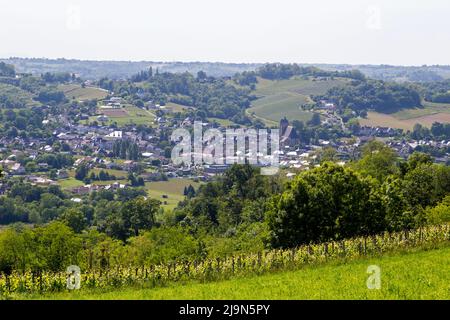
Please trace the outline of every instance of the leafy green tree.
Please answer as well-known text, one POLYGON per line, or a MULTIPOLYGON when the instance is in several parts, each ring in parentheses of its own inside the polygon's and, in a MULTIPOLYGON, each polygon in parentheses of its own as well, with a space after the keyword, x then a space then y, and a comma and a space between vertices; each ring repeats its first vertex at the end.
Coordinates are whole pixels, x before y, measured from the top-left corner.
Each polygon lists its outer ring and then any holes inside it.
POLYGON ((273 247, 291 247, 310 242, 333 240, 360 235, 366 235, 378 232, 385 229, 383 208, 380 195, 371 181, 359 178, 357 174, 350 169, 331 163, 325 163, 320 167, 306 172, 296 177, 282 194, 274 196, 268 204, 267 219, 270 231, 270 239, 273 247))
POLYGON ((427 208, 426 213, 426 218, 428 223, 431 224, 437 225, 441 224, 448 223, 450 222, 450 196, 446 196, 443 201, 436 206, 427 208))
POLYGON ((400 164, 400 166, 401 172, 403 176, 408 172, 413 170, 418 167, 418 166, 423 164, 427 165, 431 165, 433 162, 433 158, 428 154, 423 153, 419 152, 415 152, 409 156, 407 162, 404 162, 400 164))
POLYGON ((384 207, 386 211, 385 221, 389 231, 399 231, 412 228, 415 226, 416 222, 415 217, 417 213, 408 201, 408 198, 404 188, 404 184, 403 180, 394 176, 389 176, 381 187, 384 207))
POLYGON ((110 178, 109 173, 104 171, 105 170, 102 170, 100 171, 98 176, 99 180, 104 181, 110 180, 110 178))
POLYGON ((75 208, 71 208, 66 210, 65 210, 61 217, 60 218, 61 221, 71 228, 74 232, 79 233, 84 230, 87 226, 87 220, 83 212, 75 208))
POLYGON ((191 185, 187 186, 189 187, 185 187, 185 191, 184 195, 189 198, 193 198, 195 195, 196 194, 195 191, 194 187, 191 185))
POLYGON ((135 237, 129 238, 130 246, 130 250, 133 255, 134 262, 139 265, 165 263, 169 263, 182 260, 192 260, 198 257, 197 253, 198 241, 186 230, 180 227, 162 227, 160 228, 154 228, 149 231, 144 232, 142 235, 135 237))
POLYGON ((125 228, 131 230, 135 236, 138 236, 140 230, 149 230, 156 224, 155 220, 155 216, 160 208, 160 201, 153 199, 147 199, 143 197, 140 197, 135 199, 128 201, 124 204, 121 210, 121 213, 125 228))
POLYGON ((23 247, 23 239, 21 239, 17 232, 12 229, 8 229, 0 232, 0 272, 9 275, 15 268, 19 269, 18 263, 19 259, 19 255, 21 250, 19 248, 23 247))
POLYGON ((78 258, 78 254, 82 248, 80 240, 70 228, 61 222, 54 221, 44 227, 40 227, 35 230, 35 235, 37 239, 37 253, 45 268, 52 271, 63 271, 70 265, 77 264, 78 258))
POLYGON ((332 147, 326 147, 317 152, 318 158, 320 162, 321 163, 326 162, 330 162, 328 161, 334 162, 338 160, 337 155, 337 150, 332 147))
POLYGON ((25 166, 25 168, 26 172, 31 173, 36 172, 38 169, 37 164, 33 161, 28 162, 25 166))
POLYGON ((366 144, 362 149, 362 158, 357 162, 353 164, 353 168, 361 173, 366 176, 370 176, 377 179, 380 183, 388 176, 392 174, 396 174, 398 172, 397 161, 397 155, 394 150, 384 144, 384 143, 375 140, 366 144))
POLYGON ((76 179, 81 181, 85 180, 88 176, 89 171, 89 167, 85 164, 80 164, 77 168, 75 172, 75 177, 76 179))
POLYGON ((319 114, 318 113, 314 113, 311 119, 308 123, 309 125, 313 126, 317 126, 321 124, 321 119, 319 114))
POLYGON ((15 69, 14 65, 7 64, 3 62, 0 62, 0 76, 12 77, 15 76, 15 69))

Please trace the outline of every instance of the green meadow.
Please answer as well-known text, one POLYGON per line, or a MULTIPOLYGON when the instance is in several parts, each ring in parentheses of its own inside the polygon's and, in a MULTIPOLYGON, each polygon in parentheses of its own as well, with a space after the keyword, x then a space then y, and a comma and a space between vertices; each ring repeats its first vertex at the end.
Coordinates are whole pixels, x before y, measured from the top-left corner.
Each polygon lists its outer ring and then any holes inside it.
POLYGON ((178 299, 224 299, 228 300, 239 299, 256 299, 260 300, 285 299, 396 299, 450 299, 450 249, 448 245, 437 249, 418 249, 408 252, 398 253, 377 257, 356 260, 347 262, 341 261, 314 266, 307 266, 299 270, 266 274, 261 276, 254 276, 223 281, 206 283, 171 284, 165 287, 157 288, 127 288, 114 291, 86 291, 82 290, 41 296, 37 295, 17 297, 21 298, 42 299, 165 299, 173 300, 178 299), (371 264, 380 267, 381 285, 379 289, 368 289, 367 282, 369 277, 368 268, 371 264))
POLYGON ((164 209, 170 210, 175 208, 178 204, 178 203, 184 199, 184 188, 192 185, 196 189, 199 187, 200 183, 189 179, 179 178, 174 178, 167 181, 146 182, 145 187, 150 197, 160 200, 164 209))
POLYGON ((79 85, 75 84, 64 84, 59 86, 58 85, 58 89, 64 92, 65 96, 69 99, 71 99, 80 101, 97 99, 98 100, 104 99, 108 95, 108 91, 100 88, 94 87, 84 87, 84 88, 79 85))

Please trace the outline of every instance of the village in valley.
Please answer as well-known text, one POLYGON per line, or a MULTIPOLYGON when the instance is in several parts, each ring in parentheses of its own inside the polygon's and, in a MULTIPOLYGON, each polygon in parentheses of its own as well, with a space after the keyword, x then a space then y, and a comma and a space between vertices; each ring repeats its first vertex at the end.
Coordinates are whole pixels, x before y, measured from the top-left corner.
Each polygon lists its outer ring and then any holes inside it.
MULTIPOLYGON (((282 1, 129 1, 44 0, 1 2, 0 91, 0 301, 23 300, 142 300, 149 315, 163 313, 165 319, 189 317, 282 318, 283 313, 304 311, 302 300, 450 300, 450 67, 449 60, 450 0, 410 1, 282 1), (276 300, 301 302, 285 304, 280 308, 276 300)), ((13 302, 14 311, 37 311, 36 306, 21 309, 13 302)), ((131 314, 129 309, 114 303, 118 310, 131 314)))
MULTIPOLYGON (((75 113, 71 110, 60 113, 51 113, 52 106, 43 104, 40 108, 46 111, 46 116, 42 121, 43 126, 52 128, 51 137, 15 136, 4 135, 0 140, 1 164, 4 175, 36 185, 56 185, 73 194, 72 201, 83 202, 82 197, 102 190, 115 192, 135 187, 143 188, 148 195, 156 197, 164 204, 171 202, 172 208, 186 193, 187 187, 211 180, 215 175, 223 173, 233 163, 237 161, 237 157, 225 159, 224 164, 194 165, 189 163, 177 166, 172 163, 170 133, 177 128, 191 128, 195 120, 195 107, 172 103, 162 105, 151 100, 145 101, 145 94, 137 92, 139 104, 134 106, 127 95, 96 87, 90 80, 79 83, 80 79, 73 78, 59 87, 66 89, 65 96, 75 104, 85 106, 75 113), (165 192, 165 187, 152 194, 153 182, 168 182, 172 180, 180 182, 182 187, 171 193, 176 194, 174 201, 169 198, 174 196, 165 192), (94 93, 94 99, 86 100, 70 95, 76 90, 94 93), (63 158, 67 156, 67 161, 56 159, 56 155, 63 158)), ((334 102, 322 100, 315 107, 314 112, 318 115, 317 126, 327 130, 337 130, 340 134, 330 139, 321 138, 313 139, 305 143, 294 123, 283 117, 279 123, 280 136, 279 165, 286 178, 294 177, 298 172, 317 166, 324 160, 332 160, 342 164, 358 157, 361 146, 374 139, 382 140, 405 159, 415 151, 433 151, 436 163, 449 163, 450 140, 415 139, 405 136, 401 130, 388 127, 364 126, 351 127, 343 121, 334 102)), ((211 118, 202 118, 202 129, 214 128, 224 131, 228 128, 244 128, 248 127, 230 121, 226 122, 211 118)), ((2 183, 0 191, 3 195, 12 184, 2 183)), ((24 75, 17 74, 15 81, 24 75)), ((239 159, 243 164, 246 159, 239 159)))

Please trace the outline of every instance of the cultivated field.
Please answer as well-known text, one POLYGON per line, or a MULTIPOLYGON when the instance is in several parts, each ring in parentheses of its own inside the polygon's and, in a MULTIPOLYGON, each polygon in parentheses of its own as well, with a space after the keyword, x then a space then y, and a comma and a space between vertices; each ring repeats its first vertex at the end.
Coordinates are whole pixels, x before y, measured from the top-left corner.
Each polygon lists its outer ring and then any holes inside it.
POLYGON ((78 187, 84 186, 85 184, 85 183, 81 181, 76 179, 73 177, 68 177, 70 178, 58 180, 58 185, 63 189, 72 189, 78 187))
MULTIPOLYGON (((141 109, 135 106, 130 105, 126 105, 123 109, 98 109, 97 111, 98 115, 102 114, 109 117, 108 124, 112 124, 116 123, 117 125, 122 126, 129 124, 134 124, 138 125, 141 124, 145 124, 151 126, 153 125, 156 116, 151 112, 147 110, 141 109)), ((98 121, 96 116, 92 116, 94 117, 90 117, 90 121, 98 121)))
POLYGON ((450 123, 450 113, 438 113, 425 115, 413 118, 405 119, 399 119, 397 114, 386 114, 375 112, 368 112, 368 116, 367 119, 360 119, 360 125, 375 126, 389 127, 396 128, 406 130, 412 130, 415 124, 419 123, 424 126, 431 127, 434 122, 450 123))
POLYGON ((276 122, 285 117, 291 120, 298 120, 307 121, 311 119, 313 113, 301 110, 301 105, 302 105, 308 102, 308 97, 303 95, 292 93, 287 93, 287 92, 261 98, 254 102, 248 112, 252 114, 253 112, 258 117, 276 122))
POLYGON ((320 80, 306 79, 294 77, 293 79, 275 81, 259 78, 255 93, 259 98, 252 103, 252 107, 247 110, 247 113, 252 114, 256 117, 262 120, 268 120, 270 124, 278 123, 280 119, 285 117, 292 121, 295 120, 307 121, 311 119, 313 113, 301 110, 301 105, 311 102, 310 95, 315 95, 322 94, 332 87, 342 85, 346 82, 342 79, 326 80, 320 80))
POLYGON ((165 107, 166 109, 173 113, 180 112, 182 112, 188 109, 189 107, 179 104, 171 102, 170 102, 165 105, 165 107))
POLYGON ((434 122, 446 123, 450 123, 450 104, 433 103, 425 101, 422 102, 423 107, 420 108, 404 109, 394 113, 388 114, 373 112, 368 112, 368 116, 367 119, 360 119, 360 125, 391 127, 406 130, 412 130, 415 124, 419 123, 424 126, 431 127, 434 122))
POLYGON ((440 114, 442 113, 446 114, 450 114, 450 104, 435 103, 424 101, 422 103, 423 107, 421 108, 405 109, 397 112, 393 114, 397 119, 403 120, 407 120, 432 115, 440 114))
POLYGON ((407 253, 400 253, 378 257, 362 259, 348 262, 340 261, 317 266, 307 266, 299 270, 262 275, 209 283, 190 283, 183 285, 173 283, 165 287, 144 289, 134 288, 127 288, 114 291, 77 291, 45 295, 19 296, 19 298, 46 299, 132 299, 141 300, 166 299, 170 300, 179 299, 193 300, 198 299, 256 299, 260 300, 285 299, 450 299, 450 274, 449 270, 450 260, 450 249, 448 245, 439 249, 429 250, 417 250, 407 253), (381 289, 368 289, 367 282, 369 275, 366 268, 371 265, 379 266, 381 271, 381 289))
POLYGON ((261 95, 265 96, 269 95, 276 94, 283 92, 292 92, 304 95, 313 95, 324 94, 329 89, 336 86, 344 85, 348 81, 344 79, 322 80, 310 79, 305 79, 297 77, 294 77, 288 80, 275 80, 275 81, 266 79, 258 78, 258 83, 255 92, 257 95, 261 95))
POLYGON ((73 84, 63 84, 58 87, 59 90, 63 91, 67 98, 80 101, 97 99, 98 100, 105 99, 108 94, 108 91, 100 88, 94 87, 87 87, 83 88, 79 85, 73 84))
POLYGON ((106 109, 105 108, 101 110, 101 112, 102 114, 107 116, 110 117, 118 117, 116 118, 127 117, 128 115, 128 113, 123 109, 112 109, 114 108, 106 109))
POLYGON ((228 127, 236 125, 237 124, 228 119, 214 118, 216 117, 210 117, 206 119, 210 122, 214 122, 214 121, 221 125, 221 126, 228 127))

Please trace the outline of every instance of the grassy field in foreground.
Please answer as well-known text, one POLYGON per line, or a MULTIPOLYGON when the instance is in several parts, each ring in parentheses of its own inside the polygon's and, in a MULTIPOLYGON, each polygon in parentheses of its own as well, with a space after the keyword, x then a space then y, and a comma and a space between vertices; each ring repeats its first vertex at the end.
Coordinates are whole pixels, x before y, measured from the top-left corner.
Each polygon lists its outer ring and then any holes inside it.
POLYGON ((44 296, 30 296, 26 298, 47 299, 269 299, 420 299, 450 299, 450 246, 439 249, 399 254, 353 261, 346 263, 332 263, 320 266, 309 266, 299 270, 203 284, 197 283, 182 285, 174 284, 164 288, 142 289, 127 289, 108 292, 86 292, 80 291, 44 296), (370 265, 378 265, 381 269, 381 289, 368 289, 366 283, 369 276, 366 269, 370 265))

